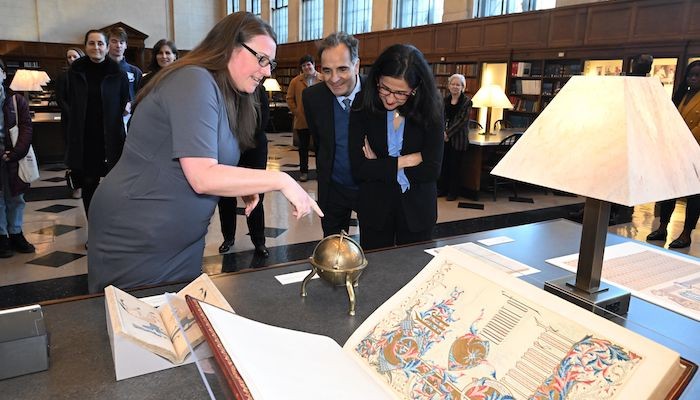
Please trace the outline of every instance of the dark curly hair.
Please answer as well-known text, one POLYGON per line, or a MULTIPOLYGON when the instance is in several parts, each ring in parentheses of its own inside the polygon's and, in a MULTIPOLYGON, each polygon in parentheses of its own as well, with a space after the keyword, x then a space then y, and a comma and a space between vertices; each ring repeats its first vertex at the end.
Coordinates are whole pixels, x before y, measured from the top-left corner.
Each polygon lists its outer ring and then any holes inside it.
POLYGON ((415 94, 409 97, 406 103, 399 107, 399 112, 414 123, 422 125, 427 129, 442 132, 443 106, 442 98, 435 83, 432 70, 421 52, 415 46, 404 44, 396 44, 385 49, 372 66, 363 89, 363 101, 360 107, 376 112, 385 112, 378 91, 378 85, 380 77, 385 76, 405 80, 410 87, 415 89, 415 94))

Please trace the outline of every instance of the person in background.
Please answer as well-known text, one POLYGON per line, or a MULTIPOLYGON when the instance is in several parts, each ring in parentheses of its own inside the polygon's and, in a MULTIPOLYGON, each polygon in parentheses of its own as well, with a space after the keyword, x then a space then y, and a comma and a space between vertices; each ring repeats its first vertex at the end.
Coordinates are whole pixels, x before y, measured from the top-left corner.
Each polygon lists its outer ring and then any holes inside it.
MULTIPOLYGON (((68 88, 67 71, 75 60, 86 55, 81 48, 71 47, 66 52, 67 69, 55 79, 56 97, 58 105, 61 111, 61 128, 66 146, 68 141, 68 122, 70 113, 67 98, 68 88)), ((81 188, 73 188, 71 195, 73 198, 78 199, 81 197, 81 188)))
POLYGON ((244 198, 246 216, 258 205, 258 193, 278 190, 291 202, 294 216, 299 220, 313 212, 323 216, 316 203, 293 178, 281 171, 250 169, 237 166, 241 152, 254 147, 260 109, 253 93, 275 67, 276 37, 269 25, 251 13, 237 12, 225 17, 216 24, 199 45, 171 66, 160 71, 137 95, 134 115, 122 157, 95 193, 89 221, 88 287, 91 292, 101 292, 107 284, 125 288, 191 280, 201 274, 206 232, 220 196, 244 198))
POLYGON ((135 98, 137 89, 139 88, 140 81, 142 77, 142 71, 137 67, 127 62, 125 58, 125 52, 127 48, 128 35, 124 29, 120 27, 115 27, 109 31, 108 35, 109 57, 118 63, 121 69, 126 73, 129 84, 129 101, 125 107, 123 120, 124 120, 125 127, 131 116, 131 105, 135 98))
MULTIPOLYGON (((266 170, 268 150, 268 143, 265 131, 269 118, 269 102, 264 88, 261 84, 256 91, 260 102, 260 116, 255 135, 255 147, 247 150, 241 154, 238 166, 266 170)), ((220 197, 218 204, 221 229, 224 240, 219 249, 219 253, 227 253, 234 244, 237 221, 236 209, 238 200, 234 197, 220 197)), ((265 220, 263 203, 264 194, 260 193, 258 204, 246 218, 251 240, 255 248, 254 254, 260 257, 269 257, 269 252, 265 244, 265 220)))
POLYGON ((151 60, 149 66, 149 72, 143 75, 139 83, 138 90, 145 86, 153 77, 158 72, 163 68, 173 63, 177 59, 178 51, 175 43, 166 39, 160 39, 154 46, 151 53, 151 60))
POLYGON ((316 145, 317 193, 319 205, 323 211, 322 226, 324 237, 344 231, 348 233, 352 212, 357 210, 357 186, 352 176, 348 150, 348 136, 349 110, 362 86, 362 80, 359 76, 359 65, 358 40, 345 32, 337 32, 329 35, 320 43, 319 54, 324 84, 315 85, 303 91, 302 98, 307 123, 316 145))
POLYGON ((23 195, 30 185, 21 180, 18 175, 19 167, 17 162, 27 155, 32 139, 32 124, 27 100, 21 95, 6 91, 4 83, 7 77, 7 69, 4 61, 0 58, 0 104, 2 110, 0 117, 0 258, 6 258, 11 257, 15 251, 22 253, 31 253, 35 252, 35 247, 26 240, 22 231, 25 203, 23 195), (18 130, 16 142, 13 146, 10 134, 10 130, 16 127, 18 130))
POLYGON ((366 250, 417 242, 431 239, 437 216, 437 180, 440 174, 444 145, 444 125, 442 99, 436 87, 432 71, 421 52, 412 45, 397 44, 389 47, 380 54, 371 68, 357 106, 353 106, 350 116, 350 134, 349 147, 352 172, 359 187, 358 213, 360 230, 360 245, 366 250))
POLYGON ((125 137, 125 129, 122 118, 124 109, 129 101, 129 83, 125 72, 121 70, 118 63, 107 57, 107 36, 99 30, 89 30, 85 36, 85 52, 87 56, 74 61, 68 72, 66 100, 69 113, 68 124, 68 139, 65 163, 76 182, 82 182, 82 198, 87 217, 92 197, 101 179, 114 167, 121 155, 125 137))
POLYGON ((310 138, 310 134, 305 114, 302 98, 302 93, 306 88, 322 82, 315 68, 313 57, 309 54, 302 56, 299 62, 301 73, 292 79, 289 85, 286 97, 286 100, 290 110, 294 116, 293 129, 297 132, 300 170, 300 181, 304 182, 308 180, 308 161, 310 138))
POLYGON ((455 201, 459 195, 462 181, 461 164, 469 143, 468 138, 468 124, 473 101, 464 93, 466 86, 466 78, 460 74, 454 74, 448 78, 448 89, 450 94, 444 98, 444 115, 446 126, 444 133, 444 155, 439 186, 440 194, 447 195, 446 201, 455 201))
MULTIPOLYGON (((696 60, 687 66, 684 79, 674 94, 673 101, 694 137, 700 145, 700 101, 700 61, 696 60)), ((669 248, 685 248, 691 246, 691 234, 700 219, 700 194, 695 194, 687 197, 685 220, 683 230, 679 236, 669 244, 669 248)), ((647 236, 647 240, 667 240, 667 227, 675 208, 676 198, 658 202, 660 213, 660 226, 647 236)))

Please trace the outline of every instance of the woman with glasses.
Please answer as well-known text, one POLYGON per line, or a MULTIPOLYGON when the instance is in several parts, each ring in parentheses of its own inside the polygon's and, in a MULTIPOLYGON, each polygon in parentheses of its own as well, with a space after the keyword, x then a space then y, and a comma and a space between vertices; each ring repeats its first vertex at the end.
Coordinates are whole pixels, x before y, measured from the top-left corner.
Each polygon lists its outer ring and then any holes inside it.
POLYGON ((437 219, 437 192, 436 183, 440 173, 443 151, 443 133, 444 129, 442 101, 434 81, 432 71, 419 50, 412 46, 399 44, 387 48, 377 59, 371 69, 359 98, 354 103, 350 116, 349 137, 349 148, 352 173, 359 186, 358 214, 361 246, 366 250, 422 241, 430 239, 437 219))
POLYGON ((260 111, 256 89, 275 66, 276 36, 268 24, 250 13, 239 12, 229 15, 216 24, 199 45, 171 66, 160 71, 138 94, 129 132, 121 160, 104 180, 94 197, 89 220, 88 281, 90 292, 100 292, 109 284, 125 288, 191 280, 201 273, 205 234, 220 196, 244 198, 246 216, 254 209, 259 200, 258 193, 279 190, 291 202, 293 215, 299 219, 313 212, 322 214, 314 200, 287 173, 237 167, 241 152, 255 146, 255 132, 260 111))

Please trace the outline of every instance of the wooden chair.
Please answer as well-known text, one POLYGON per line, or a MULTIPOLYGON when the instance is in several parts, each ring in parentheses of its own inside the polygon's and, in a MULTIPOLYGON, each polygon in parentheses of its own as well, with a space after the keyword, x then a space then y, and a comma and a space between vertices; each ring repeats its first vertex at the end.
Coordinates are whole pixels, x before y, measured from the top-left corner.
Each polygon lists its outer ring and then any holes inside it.
POLYGON ((508 121, 504 119, 500 119, 496 121, 495 120, 493 128, 495 130, 493 131, 499 130, 503 128, 513 128, 513 125, 508 121))
POLYGON ((491 172, 498 163, 519 139, 523 135, 520 133, 515 133, 505 138, 497 145, 493 149, 490 156, 484 164, 482 171, 487 173, 493 178, 493 198, 496 202, 498 185, 510 184, 514 197, 518 198, 516 183, 515 181, 503 179, 491 174, 491 172))
POLYGON ((468 129, 478 129, 483 130, 483 127, 478 121, 470 119, 468 123, 468 129))

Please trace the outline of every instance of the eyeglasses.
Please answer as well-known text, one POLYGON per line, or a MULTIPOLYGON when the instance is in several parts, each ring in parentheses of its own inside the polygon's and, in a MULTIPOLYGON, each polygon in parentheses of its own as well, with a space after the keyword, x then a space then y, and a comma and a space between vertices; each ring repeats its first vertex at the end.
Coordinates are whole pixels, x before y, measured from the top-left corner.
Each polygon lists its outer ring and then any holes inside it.
POLYGON ((275 69, 278 63, 274 60, 270 59, 270 57, 266 55, 260 54, 248 46, 244 43, 241 43, 241 47, 242 46, 246 49, 258 59, 258 63, 261 67, 265 67, 270 66, 271 71, 275 69))
POLYGON ((416 93, 415 89, 409 92, 399 91, 394 91, 383 85, 380 82, 377 86, 379 94, 386 97, 390 95, 393 95, 395 99, 402 101, 407 100, 408 98, 416 93))

